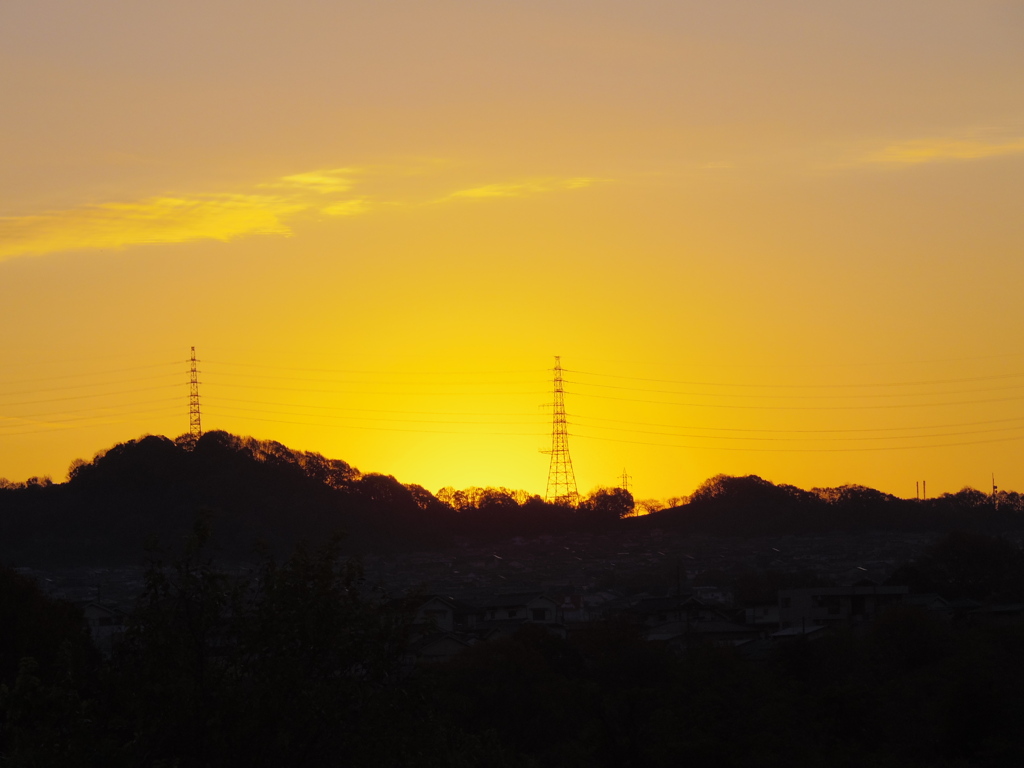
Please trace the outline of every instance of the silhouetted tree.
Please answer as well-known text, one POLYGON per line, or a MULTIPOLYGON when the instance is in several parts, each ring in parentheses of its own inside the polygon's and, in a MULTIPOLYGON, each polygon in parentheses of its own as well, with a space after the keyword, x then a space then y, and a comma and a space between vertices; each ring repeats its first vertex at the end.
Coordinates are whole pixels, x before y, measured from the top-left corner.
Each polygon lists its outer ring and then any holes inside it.
POLYGON ((129 760, 134 764, 285 766, 323 766, 354 762, 363 765, 376 753, 384 764, 401 764, 393 758, 401 739, 389 744, 382 726, 388 719, 422 737, 417 724, 405 718, 401 696, 396 692, 408 626, 360 593, 361 570, 356 563, 340 558, 338 539, 316 549, 301 545, 281 564, 268 556, 252 573, 228 574, 218 569, 208 553, 209 529, 206 520, 199 520, 182 556, 167 564, 155 558, 147 569, 145 590, 114 658, 110 708, 120 714, 129 760))
POLYGON ((58 666, 68 660, 67 653, 78 657, 92 652, 91 639, 81 610, 69 602, 52 598, 46 595, 35 581, 5 566, 0 566, 0 678, 0 684, 13 684, 23 657, 33 657, 42 675, 50 677, 58 666))
POLYGON ((615 487, 616 488, 600 488, 591 493, 578 507, 579 514, 587 519, 596 523, 605 523, 616 521, 629 515, 634 510, 634 499, 627 489, 615 487))
POLYGON ((99 747, 92 721, 95 714, 80 692, 92 681, 101 660, 93 645, 81 611, 70 603, 46 596, 34 581, 6 567, 0 567, 0 764, 33 765, 87 764, 98 757, 99 747))
POLYGON ((682 508, 670 511, 684 524, 700 530, 754 534, 817 528, 825 524, 820 515, 823 504, 816 494, 788 485, 776 485, 757 476, 735 477, 719 475, 706 481, 691 495, 689 503, 682 508))
POLYGON ((1004 539, 974 532, 956 531, 945 535, 928 547, 916 560, 901 567, 889 578, 888 582, 908 584, 917 591, 935 592, 949 599, 968 598, 980 601, 992 600, 1003 601, 1024 599, 1024 555, 1020 547, 1004 539))

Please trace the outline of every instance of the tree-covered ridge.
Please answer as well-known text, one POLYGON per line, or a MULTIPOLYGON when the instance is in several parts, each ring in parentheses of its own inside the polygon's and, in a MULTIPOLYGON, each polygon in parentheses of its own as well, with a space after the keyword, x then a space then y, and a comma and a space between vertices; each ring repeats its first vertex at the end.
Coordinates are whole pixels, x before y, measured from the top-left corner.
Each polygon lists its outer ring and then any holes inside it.
POLYGON ((82 544, 102 558, 137 551, 147 536, 180 541, 197 511, 208 509, 218 517, 219 545, 230 555, 245 555, 258 540, 285 550, 301 539, 320 540, 342 530, 352 545, 371 547, 433 543, 456 534, 508 535, 570 529, 575 525, 612 523, 632 507, 632 498, 618 489, 599 489, 576 510, 548 504, 538 497, 502 489, 472 489, 438 497, 416 484, 403 484, 390 475, 363 473, 346 462, 306 451, 295 451, 279 443, 213 431, 194 441, 186 435, 175 440, 151 435, 122 443, 96 454, 92 459, 72 462, 67 483, 54 484, 42 479, 22 484, 0 483, 0 534, 0 557, 10 562, 35 561, 40 557, 71 557, 82 544))
POLYGON ((930 499, 905 499, 860 485, 852 485, 806 490, 784 484, 777 485, 755 475, 740 477, 719 475, 705 481, 683 505, 651 517, 697 532, 724 534, 737 533, 750 535, 831 531, 894 530, 938 530, 969 529, 994 531, 1017 529, 1024 521, 1024 500, 1019 493, 1002 491, 990 496, 969 487, 930 499))
POLYGON ((704 482, 683 504, 663 510, 650 502, 635 503, 630 493, 620 488, 596 489, 575 508, 546 503, 541 497, 505 488, 440 489, 437 493, 380 473, 363 473, 344 461, 286 447, 280 443, 212 431, 193 442, 187 435, 174 440, 152 435, 122 443, 71 465, 67 482, 55 484, 42 477, 23 483, 0 483, 0 560, 31 563, 89 559, 125 559, 149 536, 180 542, 197 512, 210 509, 218 519, 219 544, 228 555, 244 556, 258 540, 285 551, 300 540, 320 540, 344 530, 352 547, 434 546, 457 536, 527 536, 578 530, 629 530, 659 527, 687 532, 738 535, 877 530, 1012 530, 1020 527, 1024 503, 1019 493, 1002 491, 992 496, 970 489, 928 500, 903 499, 858 485, 806 490, 753 477, 716 476, 704 482), (640 508, 650 514, 633 517, 640 508))

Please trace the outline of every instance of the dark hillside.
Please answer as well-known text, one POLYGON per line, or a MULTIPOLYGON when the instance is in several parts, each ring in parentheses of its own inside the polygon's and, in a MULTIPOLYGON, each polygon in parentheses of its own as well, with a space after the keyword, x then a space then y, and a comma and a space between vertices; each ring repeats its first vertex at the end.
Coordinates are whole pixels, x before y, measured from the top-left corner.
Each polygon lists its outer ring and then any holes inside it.
POLYGON ((931 532, 966 530, 995 534, 1024 529, 1024 505, 1019 494, 1002 492, 992 497, 970 488, 928 500, 904 499, 859 485, 803 490, 790 485, 776 485, 757 476, 735 477, 720 475, 706 481, 694 492, 687 504, 628 521, 639 528, 655 527, 696 534, 752 536, 881 530, 931 532))
POLYGON ((487 542, 570 532, 628 533, 658 528, 684 535, 765 536, 878 531, 935 532, 962 530, 994 534, 1024 529, 1024 502, 1016 492, 990 496, 969 488, 931 500, 907 500, 857 485, 809 490, 774 484, 754 475, 743 477, 715 476, 700 486, 685 505, 637 518, 628 517, 635 503, 624 489, 598 489, 574 508, 547 503, 539 497, 503 488, 441 489, 437 497, 417 485, 404 485, 389 475, 361 473, 346 462, 268 442, 214 431, 196 440, 148 436, 116 445, 88 461, 76 460, 64 484, 35 479, 23 484, 0 483, 0 562, 30 566, 138 563, 145 542, 155 539, 166 547, 178 547, 200 514, 211 514, 215 546, 222 558, 248 558, 258 542, 273 553, 286 554, 298 541, 321 542, 342 532, 348 552, 447 547, 457 536, 487 542))
POLYGON ((217 547, 225 557, 247 557, 258 541, 274 552, 288 552, 299 540, 322 541, 341 531, 352 546, 425 536, 427 526, 413 493, 393 478, 376 474, 362 475, 346 463, 310 453, 293 451, 277 443, 237 437, 223 432, 209 432, 192 447, 187 440, 148 436, 114 446, 89 462, 76 461, 65 484, 0 489, 0 560, 11 563, 137 562, 145 542, 154 539, 166 546, 181 543, 200 512, 211 512, 217 547))

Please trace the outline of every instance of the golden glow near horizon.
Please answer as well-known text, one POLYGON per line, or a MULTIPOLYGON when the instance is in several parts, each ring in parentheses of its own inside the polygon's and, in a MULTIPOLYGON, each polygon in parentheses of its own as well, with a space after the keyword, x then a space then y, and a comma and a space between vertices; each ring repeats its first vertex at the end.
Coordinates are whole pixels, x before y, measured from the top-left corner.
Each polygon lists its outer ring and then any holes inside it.
POLYGON ((204 427, 271 439, 428 487, 498 485, 543 493, 547 474, 553 355, 563 357, 572 456, 581 491, 616 484, 625 468, 639 498, 682 496, 712 474, 753 474, 807 488, 857 482, 908 497, 923 479, 931 494, 991 484, 1024 491, 1024 306, 1018 295, 1024 276, 1024 6, 995 0, 891 0, 846 7, 803 1, 698 3, 693 0, 574 3, 268 3, 244 17, 223 0, 148 7, 120 0, 86 6, 61 0, 12 0, 0 6, 0 60, 5 116, 0 136, 0 477, 64 476, 70 461, 146 433, 178 435, 188 430, 186 352, 194 344, 201 360, 204 427))

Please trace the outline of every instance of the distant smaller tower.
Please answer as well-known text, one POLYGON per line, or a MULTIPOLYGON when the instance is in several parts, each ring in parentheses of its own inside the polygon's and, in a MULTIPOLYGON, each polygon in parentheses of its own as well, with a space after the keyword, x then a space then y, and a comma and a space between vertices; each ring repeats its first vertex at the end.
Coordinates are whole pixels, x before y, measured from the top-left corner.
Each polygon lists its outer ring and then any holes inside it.
POLYGON ((189 401, 190 423, 190 435, 193 445, 202 435, 198 376, 197 361, 195 347, 191 346, 190 371, 190 392, 189 401))
POLYGON ((629 482, 631 478, 624 467, 621 479, 621 483, 620 487, 625 491, 629 492, 629 482))

